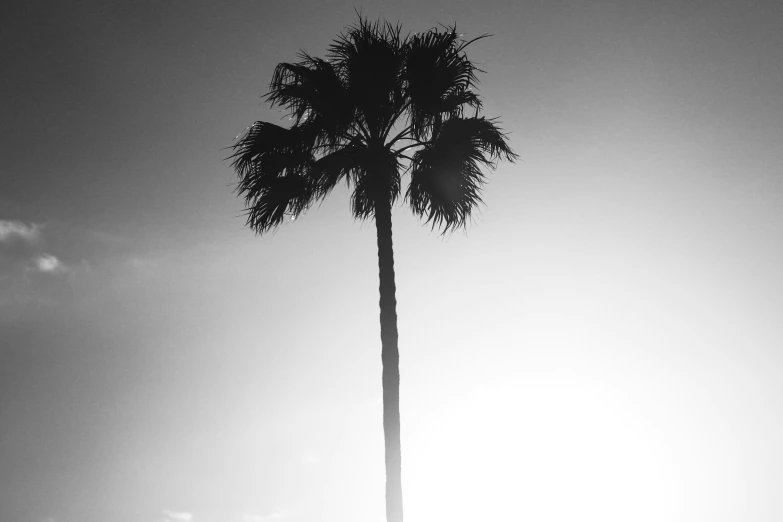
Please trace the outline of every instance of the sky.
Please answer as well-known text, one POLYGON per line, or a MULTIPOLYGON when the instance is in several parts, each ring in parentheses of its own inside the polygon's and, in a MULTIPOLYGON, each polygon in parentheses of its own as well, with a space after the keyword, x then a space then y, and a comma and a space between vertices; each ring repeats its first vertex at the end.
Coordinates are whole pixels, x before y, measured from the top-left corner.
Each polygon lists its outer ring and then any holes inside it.
POLYGON ((395 22, 411 33, 454 22, 466 36, 493 35, 468 47, 468 56, 479 64, 485 115, 499 118, 521 160, 492 172, 481 210, 467 230, 442 237, 417 221, 403 205, 393 210, 400 343, 403 488, 406 520, 761 522, 783 520, 783 320, 783 8, 774 1, 497 0, 185 2, 24 1, 5 8, 0 36, 0 393, 0 520, 7 522, 381 522, 385 514, 377 257, 374 226, 350 218, 348 189, 338 189, 320 206, 262 238, 246 229, 225 148, 256 119, 285 124, 287 116, 262 101, 276 63, 295 60, 300 48, 320 57, 333 38, 362 14, 395 22))

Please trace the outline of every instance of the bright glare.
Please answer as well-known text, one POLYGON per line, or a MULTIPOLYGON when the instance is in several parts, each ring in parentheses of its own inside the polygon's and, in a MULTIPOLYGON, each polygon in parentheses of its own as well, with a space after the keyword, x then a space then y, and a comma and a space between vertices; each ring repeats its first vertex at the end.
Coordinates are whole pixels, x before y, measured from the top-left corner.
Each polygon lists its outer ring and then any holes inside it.
POLYGON ((670 485, 677 482, 677 457, 667 439, 665 426, 656 433, 654 424, 662 419, 646 419, 637 402, 644 397, 632 397, 627 386, 621 391, 609 372, 589 365, 572 348, 579 345, 587 353, 596 353, 607 346, 585 346, 585 342, 608 343, 606 336, 587 325, 568 334, 554 321, 540 324, 537 343, 553 356, 529 359, 529 370, 517 375, 488 375, 482 383, 465 383, 464 390, 442 390, 432 400, 440 404, 419 404, 412 422, 404 423, 411 437, 403 443, 406 520, 413 522, 433 521, 526 520, 541 522, 665 520, 675 502, 670 485))

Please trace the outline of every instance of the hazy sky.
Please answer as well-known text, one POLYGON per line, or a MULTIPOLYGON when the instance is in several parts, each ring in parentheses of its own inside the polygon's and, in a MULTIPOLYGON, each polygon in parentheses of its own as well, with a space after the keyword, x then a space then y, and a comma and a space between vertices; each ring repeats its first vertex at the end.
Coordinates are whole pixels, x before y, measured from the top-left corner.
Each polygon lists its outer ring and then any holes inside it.
POLYGON ((354 8, 418 31, 453 22, 469 37, 493 33, 468 49, 487 74, 480 76, 486 116, 499 116, 521 161, 497 169, 483 195, 487 205, 468 230, 443 238, 418 223, 404 206, 393 210, 401 361, 403 481, 406 521, 769 522, 783 519, 783 146, 783 9, 778 1, 461 1, 351 2, 241 1, 18 2, 2 13, 0 107, 0 522, 381 522, 385 513, 376 242, 373 224, 352 221, 346 188, 272 236, 256 237, 245 228, 225 148, 252 121, 284 118, 261 102, 276 63, 295 60, 300 47, 319 57, 336 34, 356 19, 354 8))

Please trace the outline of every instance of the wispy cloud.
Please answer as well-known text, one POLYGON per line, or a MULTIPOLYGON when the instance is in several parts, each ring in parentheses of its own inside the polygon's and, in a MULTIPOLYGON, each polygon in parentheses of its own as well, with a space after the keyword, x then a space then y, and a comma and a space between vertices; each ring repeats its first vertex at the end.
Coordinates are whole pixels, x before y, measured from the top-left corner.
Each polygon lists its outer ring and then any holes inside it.
POLYGON ((34 259, 35 266, 39 271, 49 273, 62 272, 66 270, 66 266, 55 256, 50 254, 42 254, 34 259))
POLYGON ((193 514, 188 512, 176 512, 168 510, 163 510, 163 514, 166 518, 167 521, 176 522, 189 522, 193 520, 193 514))
POLYGON ((20 221, 0 220, 0 242, 8 242, 16 239, 31 243, 37 241, 40 236, 40 231, 41 225, 32 223, 30 224, 26 224, 20 221))

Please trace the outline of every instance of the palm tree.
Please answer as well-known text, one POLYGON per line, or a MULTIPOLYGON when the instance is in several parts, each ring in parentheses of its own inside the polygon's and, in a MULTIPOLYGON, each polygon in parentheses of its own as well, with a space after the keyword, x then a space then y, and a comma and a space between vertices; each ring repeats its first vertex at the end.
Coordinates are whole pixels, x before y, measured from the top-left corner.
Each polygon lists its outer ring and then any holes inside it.
POLYGON ((298 63, 280 63, 275 69, 266 100, 290 112, 293 124, 287 128, 261 121, 255 122, 233 146, 232 166, 239 178, 237 190, 246 203, 247 225, 259 235, 276 228, 289 216, 297 217, 325 196, 342 180, 353 187, 351 210, 356 219, 374 218, 377 234, 379 272, 382 375, 386 478, 386 513, 388 522, 403 522, 402 509, 398 339, 393 258, 391 208, 401 193, 401 175, 411 175, 404 199, 414 213, 444 233, 465 226, 480 200, 480 189, 486 180, 481 167, 495 168, 498 159, 517 159, 494 120, 478 116, 482 105, 474 90, 479 70, 465 55, 464 48, 487 34, 466 42, 453 26, 402 37, 400 26, 378 21, 372 23, 360 16, 357 24, 349 27, 330 44, 325 60, 300 51, 298 63))

